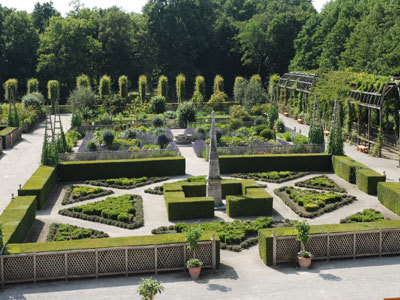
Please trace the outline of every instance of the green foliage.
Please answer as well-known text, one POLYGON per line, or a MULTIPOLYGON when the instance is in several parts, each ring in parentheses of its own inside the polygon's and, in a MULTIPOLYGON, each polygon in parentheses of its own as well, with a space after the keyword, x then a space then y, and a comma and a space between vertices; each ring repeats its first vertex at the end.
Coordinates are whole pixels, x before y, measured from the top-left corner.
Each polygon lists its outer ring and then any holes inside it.
POLYGON ((113 94, 111 95, 105 96, 103 99, 102 106, 106 112, 110 113, 112 117, 113 116, 117 115, 125 110, 126 106, 126 98, 121 97, 119 94, 113 94))
POLYGON ((258 125, 253 128, 256 134, 256 135, 260 135, 263 130, 268 129, 268 127, 266 125, 262 124, 260 125, 258 125))
POLYGON ((52 223, 50 226, 48 235, 47 236, 47 242, 58 241, 80 240, 82 239, 105 238, 110 237, 106 233, 92 229, 83 228, 71 225, 65 224, 52 223))
POLYGON ((294 180, 307 174, 309 173, 303 172, 281 171, 273 171, 269 172, 249 173, 241 173, 231 174, 232 177, 234 177, 246 179, 250 179, 258 181, 262 181, 276 183, 281 183, 287 181, 294 180))
POLYGON ((364 192, 371 195, 376 195, 377 193, 377 187, 380 181, 381 182, 385 182, 387 177, 371 169, 366 168, 364 169, 358 169, 356 172, 356 184, 359 189, 364 192))
POLYGON ((324 131, 322 125, 323 124, 318 124, 312 123, 309 128, 308 139, 309 143, 312 144, 324 144, 325 141, 324 136, 324 131))
POLYGON ((234 98, 235 101, 241 103, 244 97, 244 89, 242 85, 241 85, 245 79, 243 77, 239 76, 238 75, 235 79, 233 90, 234 98))
POLYGON ((9 79, 4 83, 3 87, 5 91, 5 93, 4 97, 7 101, 12 102, 16 101, 17 99, 18 87, 18 83, 17 79, 9 79))
POLYGON ((113 132, 109 130, 104 130, 102 134, 102 139, 106 146, 109 148, 111 147, 114 141, 115 136, 114 136, 113 132))
POLYGON ((268 128, 265 128, 267 129, 262 130, 259 135, 263 138, 267 140, 275 139, 275 132, 272 130, 268 128))
POLYGON ((39 92, 39 83, 38 79, 34 78, 30 78, 27 82, 27 94, 29 94, 39 92))
POLYGON ((205 80, 203 76, 198 75, 197 77, 196 75, 195 82, 194 93, 193 97, 196 93, 202 94, 201 95, 203 99, 206 97, 206 87, 205 80))
POLYGON ((275 125, 276 129, 276 132, 279 133, 284 133, 285 131, 285 125, 283 121, 284 120, 278 119, 275 125))
POLYGON ((244 108, 243 106, 239 105, 233 105, 231 108, 231 114, 232 118, 237 119, 247 120, 250 119, 250 116, 244 108))
POLYGON ((37 92, 31 92, 33 93, 26 94, 26 95, 22 97, 22 102, 25 108, 31 107, 38 111, 41 109, 42 105, 44 105, 45 101, 43 96, 41 93, 37 92))
POLYGON ((119 78, 118 82, 119 84, 119 96, 122 98, 127 98, 128 94, 128 77, 124 75, 121 75, 119 78))
POLYGON ((187 243, 187 248, 189 251, 193 251, 193 257, 195 260, 196 256, 196 251, 199 247, 198 242, 203 232, 202 227, 198 224, 194 224, 190 226, 189 226, 184 233, 185 235, 185 239, 187 243))
POLYGON ((207 104, 215 111, 218 111, 223 109, 223 103, 226 102, 227 98, 227 96, 224 92, 218 91, 212 94, 210 99, 207 104))
POLYGON ((101 99, 103 99, 108 96, 111 95, 111 79, 108 75, 104 75, 100 78, 99 85, 99 95, 101 99))
POLYGON ((44 138, 44 141, 42 147, 41 161, 41 165, 46 166, 56 166, 58 162, 58 153, 55 140, 53 144, 53 142, 48 140, 47 135, 47 133, 44 138))
POLYGON ((273 128, 275 121, 279 119, 279 115, 278 110, 276 103, 277 102, 273 102, 270 107, 268 114, 268 120, 270 124, 271 128, 273 128))
POLYGON ((254 106, 258 104, 264 104, 266 101, 267 97, 264 89, 258 81, 252 80, 249 81, 245 80, 238 85, 237 89, 237 93, 238 95, 242 95, 242 99, 239 101, 241 102, 243 106, 245 106, 248 111, 254 106))
POLYGON ((141 75, 140 74, 138 83, 139 95, 140 99, 142 103, 146 102, 147 95, 148 89, 147 77, 145 75, 141 75))
POLYGON ((351 183, 356 183, 356 175, 360 169, 366 169, 368 168, 364 165, 346 156, 332 156, 332 161, 333 169, 336 175, 351 183))
POLYGON ((58 81, 56 80, 49 80, 47 84, 48 96, 48 100, 49 98, 51 106, 51 110, 53 113, 55 108, 55 104, 60 98, 60 85, 58 81))
POLYGON ((177 117, 179 121, 179 125, 184 128, 186 128, 188 122, 194 122, 196 119, 196 109, 195 105, 191 102, 186 102, 179 105, 177 111, 177 117))
POLYGON ((346 190, 338 185, 331 179, 326 176, 327 175, 321 175, 323 176, 319 176, 308 179, 304 181, 298 182, 295 183, 295 186, 303 187, 307 188, 323 190, 332 191, 342 193, 346 193, 346 190))
POLYGON ((345 218, 340 220, 340 223, 356 223, 373 222, 382 221, 385 219, 381 212, 378 211, 373 209, 365 209, 361 212, 359 212, 351 215, 345 218))
POLYGON ((186 79, 184 75, 183 74, 179 74, 176 78, 176 92, 178 103, 182 103, 185 99, 186 93, 186 79))
POLYGON ((166 100, 168 97, 168 88, 169 90, 168 81, 168 77, 167 77, 163 75, 159 77, 157 91, 157 95, 160 97, 164 97, 166 100))
POLYGON ((377 191, 378 199, 384 206, 398 215, 400 215, 400 183, 390 182, 379 182, 378 185, 377 191))
POLYGON ((3 234, 2 225, 0 221, 0 249, 2 249, 4 244, 3 243, 3 234))
POLYGON ((224 78, 220 75, 216 75, 214 79, 214 83, 213 92, 216 94, 220 92, 224 92, 224 78))
POLYGON ((155 96, 150 99, 150 103, 152 108, 152 112, 156 114, 161 114, 165 112, 166 108, 166 98, 163 96, 155 96))
POLYGON ((91 88, 90 79, 86 74, 82 74, 76 78, 76 88, 79 89, 84 87, 85 88, 91 88))
POLYGON ((280 76, 277 74, 272 74, 269 79, 268 92, 271 97, 275 91, 276 94, 277 93, 278 85, 280 80, 280 76))
POLYGON ((262 84, 262 80, 260 75, 258 74, 254 74, 250 79, 250 81, 255 81, 261 84, 262 84))
POLYGON ((142 278, 142 280, 138 289, 138 293, 142 298, 142 300, 153 300, 154 298, 158 293, 161 294, 164 289, 163 285, 162 287, 162 282, 158 282, 157 280, 153 280, 150 276, 150 278, 142 278))
POLYGON ((301 245, 301 249, 303 253, 305 250, 305 246, 309 239, 310 227, 310 225, 306 222, 308 221, 302 220, 304 221, 299 221, 295 223, 295 226, 294 226, 297 231, 297 240, 300 241, 301 245))
POLYGON ((308 144, 309 144, 308 138, 300 134, 296 135, 295 135, 293 139, 293 143, 297 145, 308 144))

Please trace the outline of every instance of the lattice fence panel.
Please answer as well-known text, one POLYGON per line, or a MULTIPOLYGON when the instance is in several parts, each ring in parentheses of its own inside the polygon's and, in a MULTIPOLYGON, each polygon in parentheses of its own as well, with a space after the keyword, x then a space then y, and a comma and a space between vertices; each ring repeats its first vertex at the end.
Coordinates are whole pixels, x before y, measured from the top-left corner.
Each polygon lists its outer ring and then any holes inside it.
POLYGON ((93 252, 73 252, 68 254, 68 275, 71 276, 87 276, 94 275, 96 274, 95 253, 95 252, 91 251, 93 252))
POLYGON ((300 243, 295 239, 297 238, 283 239, 278 239, 277 237, 276 244, 277 247, 276 252, 276 258, 278 261, 283 260, 290 260, 290 258, 296 255, 300 250, 300 243))
POLYGON ((63 277, 65 276, 65 256, 62 252, 62 254, 37 254, 36 259, 36 273, 37 279, 47 279, 63 277))
POLYGON ((132 272, 145 271, 154 270, 155 268, 155 249, 153 248, 139 248, 137 249, 128 249, 128 271, 132 272))
POLYGON ((100 274, 115 273, 125 273, 126 269, 125 268, 125 262, 126 258, 125 257, 125 250, 123 249, 108 249, 106 250, 98 251, 98 270, 100 274))
POLYGON ((379 237, 379 233, 357 233, 356 238, 356 254, 379 254, 379 242, 380 244, 379 237))
POLYGON ((182 268, 184 267, 183 256, 184 250, 183 245, 178 245, 180 246, 174 246, 158 247, 157 250, 157 259, 158 269, 182 268))
POLYGON ((331 235, 330 237, 329 248, 330 256, 349 256, 353 255, 354 240, 354 236, 355 235, 352 234, 348 235, 331 235))
POLYGON ((306 250, 312 253, 313 257, 317 258, 322 257, 326 257, 328 253, 327 252, 327 247, 328 243, 327 240, 327 236, 310 236, 310 238, 307 243, 306 246, 306 250))
POLYGON ((400 231, 391 231, 387 232, 382 232, 382 253, 387 253, 400 252, 400 231))
MULTIPOLYGON (((199 247, 196 252, 196 258, 197 258, 203 262, 203 266, 211 266, 212 264, 212 246, 209 242, 209 244, 199 244, 199 247)), ((193 252, 191 251, 187 251, 187 260, 193 258, 193 252)))
POLYGON ((4 256, 4 280, 7 281, 33 280, 34 275, 33 268, 33 256, 18 256, 8 257, 4 256))

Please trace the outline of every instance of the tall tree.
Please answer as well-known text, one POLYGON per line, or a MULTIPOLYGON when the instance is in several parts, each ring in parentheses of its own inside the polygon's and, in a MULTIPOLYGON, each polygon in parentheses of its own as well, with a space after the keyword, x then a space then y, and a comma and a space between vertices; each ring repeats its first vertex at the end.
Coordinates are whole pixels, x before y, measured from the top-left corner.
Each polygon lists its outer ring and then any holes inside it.
POLYGON ((43 33, 47 26, 48 26, 50 18, 54 16, 60 16, 60 14, 54 7, 53 1, 49 1, 51 2, 45 2, 41 5, 39 1, 35 4, 34 9, 32 13, 32 17, 35 28, 41 33, 43 33))

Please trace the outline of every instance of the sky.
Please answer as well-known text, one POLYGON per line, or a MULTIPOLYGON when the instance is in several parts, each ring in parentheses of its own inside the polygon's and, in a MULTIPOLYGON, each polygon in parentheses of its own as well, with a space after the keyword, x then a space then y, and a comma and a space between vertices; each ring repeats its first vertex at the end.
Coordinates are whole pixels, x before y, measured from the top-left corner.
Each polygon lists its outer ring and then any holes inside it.
MULTIPOLYGON (((127 12, 141 12, 142 7, 148 0, 81 0, 85 7, 91 8, 95 7, 102 8, 107 8, 115 5, 122 8, 127 12)), ((42 3, 50 0, 31 0, 0 0, 0 4, 7 7, 14 8, 21 10, 25 10, 28 12, 32 12, 35 3, 38 2, 42 3)), ((53 0, 54 7, 64 15, 72 9, 69 4, 72 0, 53 0)), ((317 10, 320 11, 322 7, 328 0, 313 0, 314 5, 317 10)))

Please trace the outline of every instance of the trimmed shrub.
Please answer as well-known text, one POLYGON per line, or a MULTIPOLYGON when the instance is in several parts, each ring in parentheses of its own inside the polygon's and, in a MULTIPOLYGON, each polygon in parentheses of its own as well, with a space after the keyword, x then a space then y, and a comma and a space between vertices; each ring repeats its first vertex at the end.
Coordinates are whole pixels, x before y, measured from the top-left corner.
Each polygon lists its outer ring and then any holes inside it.
POLYGON ((206 90, 205 81, 204 77, 199 75, 200 76, 196 76, 195 81, 194 93, 193 98, 195 94, 198 93, 202 96, 203 100, 206 96, 206 90))
POLYGON ((184 128, 186 128, 188 122, 194 122, 196 119, 196 109, 195 105, 191 102, 187 102, 179 105, 177 111, 177 117, 179 121, 179 125, 184 128))
POLYGON ((92 139, 88 141, 86 145, 86 147, 88 150, 94 152, 92 151, 97 151, 98 147, 98 145, 96 141, 94 140, 96 139, 92 139))
POLYGON ((47 200, 51 192, 57 181, 56 168, 48 166, 40 166, 27 181, 22 188, 18 190, 18 196, 25 196, 32 195, 37 196, 37 208, 41 209, 47 200))
POLYGON ((165 149, 168 145, 170 141, 169 141, 168 137, 164 134, 160 134, 157 138, 157 143, 160 147, 161 149, 165 149))
POLYGON ((387 177, 371 169, 359 169, 356 173, 356 184, 359 189, 368 194, 372 195, 376 195, 377 193, 377 187, 379 182, 385 182, 387 177))
POLYGON ((139 93, 139 97, 142 103, 146 102, 147 95, 148 89, 147 77, 145 75, 141 75, 139 76, 138 87, 139 93))
POLYGON ((161 114, 165 112, 166 108, 166 98, 162 96, 155 96, 150 99, 150 103, 152 108, 152 112, 156 114, 161 114))
POLYGON ((296 145, 299 145, 308 144, 309 142, 307 137, 300 134, 296 135, 295 135, 293 139, 293 143, 296 145))
POLYGON ((268 128, 266 129, 265 129, 260 132, 260 136, 263 138, 265 138, 267 140, 275 139, 275 134, 273 130, 268 128))
POLYGON ((378 198, 381 203, 390 210, 397 214, 398 215, 400 215, 400 183, 390 182, 380 182, 378 183, 377 192, 378 198))
POLYGON ((225 174, 238 173, 265 172, 268 171, 323 171, 332 172, 332 159, 330 154, 312 154, 289 154, 251 155, 225 156, 223 155, 219 157, 221 173, 225 174))
POLYGON ((244 93, 244 86, 243 82, 246 80, 243 77, 239 76, 238 75, 235 79, 233 91, 234 95, 234 99, 236 102, 243 103, 244 93))
POLYGON ((258 125, 255 127, 254 128, 256 135, 260 135, 263 130, 268 129, 268 127, 266 125, 262 124, 260 125, 258 125))
POLYGON ((38 79, 34 78, 30 78, 27 82, 27 94, 33 93, 35 92, 39 92, 39 83, 38 79))
POLYGON ((168 97, 168 79, 166 76, 162 75, 159 79, 158 81, 157 94, 160 97, 164 97, 166 100, 168 97))
POLYGON ((231 217, 252 216, 268 216, 272 214, 273 210, 273 199, 271 195, 261 188, 257 188, 253 187, 245 190, 244 196, 232 196, 228 195, 226 198, 226 211, 227 215, 231 217))
POLYGON ((252 119, 251 118, 250 116, 244 108, 243 106, 239 105, 233 105, 231 108, 231 114, 232 118, 246 120, 252 119))
POLYGON ((128 95, 128 77, 125 75, 121 75, 119 78, 118 82, 119 84, 119 96, 122 98, 126 98, 128 95))
POLYGON ((216 75, 214 79, 214 84, 213 91, 215 94, 221 92, 223 93, 224 91, 224 78, 220 75, 216 75))
POLYGON ((5 82, 3 86, 5 91, 5 95, 4 96, 7 101, 12 102, 17 100, 18 84, 18 80, 14 78, 13 79, 9 79, 5 82))
POLYGON ((50 80, 47 85, 48 93, 48 99, 50 100, 51 106, 51 110, 54 114, 55 104, 58 100, 59 102, 60 94, 60 85, 58 81, 56 80, 50 80))
POLYGON ((41 110, 40 109, 43 104, 44 106, 45 100, 42 94, 38 92, 31 92, 33 93, 26 94, 26 95, 22 97, 22 102, 24 107, 26 108, 28 107, 32 107, 37 110, 41 110))
POLYGON ((223 92, 221 91, 217 91, 212 94, 210 100, 208 101, 208 105, 211 106, 213 110, 218 111, 223 109, 223 103, 226 102, 228 96, 223 92))
POLYGON ((260 75, 258 74, 254 74, 250 79, 250 81, 254 81, 260 83, 258 84, 262 84, 262 80, 260 75))
POLYGON ((175 111, 169 110, 170 111, 166 111, 164 114, 165 117, 169 119, 176 119, 177 115, 175 111))
POLYGON ((280 119, 278 119, 275 125, 276 127, 276 131, 279 133, 284 133, 285 131, 285 127, 284 122, 280 119))
POLYGON ((136 133, 138 132, 130 128, 126 130, 122 133, 122 137, 125 139, 136 139, 138 134, 136 133))
POLYGON ((109 148, 112 146, 114 139, 115 138, 113 132, 109 130, 104 130, 102 134, 102 139, 106 146, 109 148))
POLYGON ((232 131, 234 131, 244 126, 244 124, 242 120, 240 119, 232 119, 229 124, 229 129, 232 131))
POLYGON ((91 88, 90 80, 88 76, 86 74, 82 74, 76 78, 76 85, 77 89, 79 89, 83 87, 87 88, 91 88))
POLYGON ((159 158, 143 159, 127 160, 105 161, 88 161, 62 162, 57 166, 58 176, 61 181, 76 181, 94 179, 115 178, 126 177, 130 178, 134 177, 151 176, 177 176, 185 174, 185 159, 182 157, 169 157, 167 158, 159 158))
POLYGON ((351 183, 356 183, 356 174, 359 169, 366 169, 368 168, 364 165, 346 156, 338 156, 334 155, 333 157, 332 155, 332 161, 333 169, 336 175, 351 183))
POLYGON ((178 103, 182 103, 185 99, 186 93, 186 79, 184 75, 183 74, 179 74, 176 78, 176 92, 178 103))
POLYGON ((159 127, 163 127, 164 126, 164 122, 161 118, 157 116, 158 117, 155 117, 152 121, 153 126, 157 128, 159 127))
POLYGON ((99 85, 99 95, 101 99, 103 99, 107 96, 111 95, 111 79, 108 75, 104 75, 100 78, 99 85))

